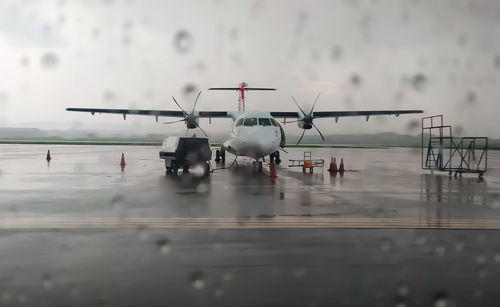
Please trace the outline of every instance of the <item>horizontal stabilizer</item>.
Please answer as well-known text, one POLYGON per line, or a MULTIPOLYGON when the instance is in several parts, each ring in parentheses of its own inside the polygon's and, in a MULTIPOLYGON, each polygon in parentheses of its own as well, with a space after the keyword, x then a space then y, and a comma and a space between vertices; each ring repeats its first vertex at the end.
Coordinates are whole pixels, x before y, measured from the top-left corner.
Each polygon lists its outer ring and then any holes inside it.
MULTIPOLYGON (((207 90, 241 90, 241 88, 236 87, 233 87, 229 88, 210 88, 207 90)), ((277 90, 274 88, 249 88, 245 87, 244 90, 262 90, 266 91, 273 90, 277 90)))

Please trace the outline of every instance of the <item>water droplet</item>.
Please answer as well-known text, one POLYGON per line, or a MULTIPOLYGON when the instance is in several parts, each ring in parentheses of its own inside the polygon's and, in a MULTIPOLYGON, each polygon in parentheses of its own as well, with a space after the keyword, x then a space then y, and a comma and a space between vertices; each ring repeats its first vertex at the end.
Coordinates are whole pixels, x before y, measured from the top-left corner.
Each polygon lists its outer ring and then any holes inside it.
POLYGON ((496 55, 495 57, 494 55, 494 64, 495 68, 500 70, 500 55, 496 55))
POLYGON ((28 299, 25 295, 21 294, 19 294, 17 298, 18 302, 21 303, 25 303, 29 300, 28 299))
POLYGON ((189 83, 185 85, 183 89, 183 94, 186 96, 190 95, 198 91, 196 85, 192 84, 193 83, 189 83))
POLYGON ((423 245, 425 244, 427 240, 426 241, 426 237, 420 236, 422 237, 418 237, 416 240, 416 244, 419 245, 423 245))
POLYGON ((339 61, 342 56, 342 48, 339 46, 334 46, 332 50, 331 55, 333 61, 339 61))
POLYGON ((179 30, 176 34, 174 38, 174 46, 176 50, 180 53, 184 54, 188 52, 192 49, 193 43, 193 38, 190 33, 184 30, 179 30))
POLYGON ((411 120, 407 123, 407 127, 406 127, 408 132, 411 132, 419 128, 420 126, 420 120, 414 119, 415 120, 411 120))
POLYGON ((436 246, 434 250, 436 254, 436 255, 440 256, 444 255, 444 254, 446 250, 447 249, 443 246, 436 246))
POLYGON ((466 103, 470 105, 472 105, 476 103, 477 97, 476 93, 472 91, 471 91, 466 94, 466 103))
POLYGON ((233 27, 230 31, 229 33, 229 37, 232 41, 236 41, 238 38, 239 32, 238 34, 238 29, 233 27))
POLYGON ((455 244, 455 248, 457 252, 461 252, 464 248, 464 243, 462 242, 458 242, 455 244))
POLYGON ((48 53, 43 54, 41 58, 41 63, 44 68, 48 69, 52 69, 56 67, 59 63, 59 59, 57 55, 56 54, 51 52, 46 52, 48 53))
POLYGON ((102 99, 106 101, 111 101, 115 99, 115 95, 114 92, 108 90, 103 93, 102 99))
POLYGON ((229 272, 224 272, 222 276, 222 280, 225 282, 229 282, 233 280, 234 279, 234 275, 233 273, 228 271, 229 272))
POLYGON ((484 270, 480 270, 478 273, 478 278, 481 279, 485 279, 487 275, 487 271, 483 269, 484 270))
POLYGON ((20 62, 23 67, 25 67, 29 66, 30 62, 29 58, 25 56, 23 56, 22 58, 21 56, 20 62))
POLYGON ((444 292, 439 292, 434 295, 434 307, 448 307, 448 301, 447 294, 444 292))
POLYGON ((2 297, 3 301, 10 301, 12 297, 12 293, 11 293, 7 291, 6 291, 2 293, 2 297))
POLYGON ((453 135, 456 136, 460 136, 464 134, 464 128, 462 126, 458 125, 454 127, 453 128, 453 135))
POLYGON ((380 250, 383 252, 389 252, 391 248, 391 245, 390 244, 386 242, 387 243, 383 243, 380 247, 380 250))
POLYGON ((425 88, 427 84, 427 78, 424 74, 420 73, 418 73, 410 79, 411 86, 412 86, 414 90, 419 91, 423 91, 425 88))
POLYGON ((137 227, 137 235, 138 235, 140 240, 145 241, 149 238, 149 233, 146 227, 142 226, 138 226, 140 227, 137 227))
POLYGON ((500 263, 500 253, 498 253, 494 255, 494 261, 498 263, 500 263))
POLYGON ((482 289, 478 288, 474 290, 474 296, 477 298, 481 298, 483 293, 482 289))
POLYGON ((128 20, 125 20, 122 25, 123 29, 128 30, 130 30, 131 29, 133 25, 132 21, 128 20))
POLYGON ((44 273, 42 276, 42 284, 43 288, 47 290, 51 289, 53 285, 51 275, 48 273, 44 273))
POLYGON ((132 39, 130 35, 125 35, 122 39, 122 45, 125 46, 130 46, 132 42, 132 39))
POLYGON ((356 87, 361 85, 362 81, 361 76, 360 76, 356 73, 352 74, 352 75, 350 79, 351 84, 356 87))
POLYGON ((402 297, 406 297, 409 293, 409 289, 407 285, 403 284, 401 284, 398 288, 398 295, 402 297))
POLYGON ((220 287, 216 287, 214 290, 214 295, 218 297, 220 297, 224 295, 224 289, 223 289, 220 287))
POLYGON ((476 259, 476 260, 478 264, 482 264, 486 263, 486 259, 487 260, 485 256, 483 255, 479 255, 476 259))
POLYGON ((194 271, 196 272, 192 272, 189 276, 189 283, 191 287, 197 290, 200 290, 204 288, 206 284, 206 277, 204 273, 199 271, 194 271))
POLYGON ((123 208, 123 203, 125 198, 123 195, 119 194, 115 195, 114 195, 110 201, 111 206, 112 206, 115 211, 121 211, 123 208))
POLYGON ((295 279, 296 278, 298 279, 304 276, 306 271, 304 270, 306 269, 301 268, 297 268, 294 272, 295 279))
POLYGON ((164 254, 168 254, 169 253, 171 248, 169 242, 166 238, 162 238, 156 241, 156 245, 159 251, 164 254))
POLYGON ((71 287, 70 290, 70 295, 74 298, 78 297, 80 295, 80 291, 76 288, 75 287, 71 287))

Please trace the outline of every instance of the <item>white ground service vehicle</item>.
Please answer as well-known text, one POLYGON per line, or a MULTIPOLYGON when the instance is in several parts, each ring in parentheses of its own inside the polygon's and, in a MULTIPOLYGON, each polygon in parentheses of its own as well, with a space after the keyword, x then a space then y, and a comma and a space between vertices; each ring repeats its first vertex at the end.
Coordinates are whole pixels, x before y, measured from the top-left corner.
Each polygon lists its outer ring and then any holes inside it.
POLYGON ((212 155, 208 139, 203 137, 167 137, 164 141, 159 154, 160 158, 165 160, 165 164, 167 172, 177 174, 179 169, 182 168, 184 172, 188 172, 189 168, 196 165, 201 165, 207 174, 209 167, 209 163, 212 155))

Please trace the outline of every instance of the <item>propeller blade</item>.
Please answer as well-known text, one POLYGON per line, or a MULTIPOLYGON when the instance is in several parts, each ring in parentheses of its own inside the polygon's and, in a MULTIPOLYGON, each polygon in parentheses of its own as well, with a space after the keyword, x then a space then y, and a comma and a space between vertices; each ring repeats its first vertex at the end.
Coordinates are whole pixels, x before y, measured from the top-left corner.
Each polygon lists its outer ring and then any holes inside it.
POLYGON ((300 145, 299 144, 301 141, 305 133, 305 129, 304 128, 301 136, 296 145, 300 145))
POLYGON ((199 124, 195 121, 196 126, 201 130, 206 137, 208 137, 208 136, 205 131, 201 128, 199 124))
POLYGON ((180 119, 182 120, 178 120, 169 122, 163 122, 163 124, 171 124, 180 122, 185 121, 187 120, 185 119, 180 119))
POLYGON ((191 113, 193 113, 195 109, 199 96, 200 98, 201 92, 200 90, 195 100, 195 102, 191 113))
POLYGON ((292 99, 301 112, 302 112, 303 116, 307 116, 307 115, 299 105, 293 96, 291 96, 292 99))
POLYGON ((314 123, 312 123, 313 127, 317 130, 321 137, 324 143, 325 142, 326 142, 325 138, 324 137, 320 131, 316 126, 314 123))
POLYGON ((320 95, 320 93, 318 93, 318 95, 316 97, 310 112, 309 115, 312 116, 313 111, 316 104, 320 95))
POLYGON ((177 101, 174 96, 172 96, 173 100, 178 107, 183 111, 186 116, 188 116, 187 112, 183 109, 177 101))

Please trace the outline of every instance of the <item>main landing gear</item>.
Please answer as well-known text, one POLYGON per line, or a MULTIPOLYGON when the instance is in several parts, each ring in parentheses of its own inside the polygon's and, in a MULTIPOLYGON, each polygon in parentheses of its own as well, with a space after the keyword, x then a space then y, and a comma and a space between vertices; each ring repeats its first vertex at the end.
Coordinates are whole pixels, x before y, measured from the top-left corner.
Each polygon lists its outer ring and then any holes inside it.
POLYGON ((216 150, 215 158, 215 162, 225 164, 225 149, 221 148, 220 150, 216 150))
POLYGON ((278 165, 281 163, 280 154, 280 152, 278 151, 275 152, 270 154, 270 163, 274 163, 273 162, 278 165))

